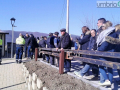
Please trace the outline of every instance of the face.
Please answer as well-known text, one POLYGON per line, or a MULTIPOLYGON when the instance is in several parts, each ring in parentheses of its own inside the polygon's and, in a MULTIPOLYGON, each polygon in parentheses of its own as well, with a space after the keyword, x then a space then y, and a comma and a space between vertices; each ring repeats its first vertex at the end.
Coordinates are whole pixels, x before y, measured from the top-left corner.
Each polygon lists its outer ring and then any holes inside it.
POLYGON ((28 34, 26 34, 26 37, 28 37, 28 34))
POLYGON ((95 31, 93 29, 91 32, 91 36, 94 37, 95 35, 95 31))
POLYGON ((97 28, 101 27, 103 23, 99 20, 98 21, 97 26, 99 27, 97 28))
POLYGON ((103 30, 107 29, 105 28, 105 24, 102 25, 102 30, 103 30))
POLYGON ((86 32, 83 28, 82 31, 83 33, 87 33, 86 32))
POLYGON ((45 40, 47 40, 46 36, 44 39, 45 40))
POLYGON ((62 37, 65 33, 63 30, 61 33, 62 37))

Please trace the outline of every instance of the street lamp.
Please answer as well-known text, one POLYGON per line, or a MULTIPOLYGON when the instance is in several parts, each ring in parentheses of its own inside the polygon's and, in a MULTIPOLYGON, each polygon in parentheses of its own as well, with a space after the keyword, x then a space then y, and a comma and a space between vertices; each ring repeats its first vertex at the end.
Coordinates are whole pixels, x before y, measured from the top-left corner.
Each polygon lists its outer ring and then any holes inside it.
POLYGON ((13 37, 14 39, 13 27, 15 27, 14 24, 16 19, 14 18, 9 19, 11 20, 12 30, 12 38, 11 51, 11 59, 13 56, 13 37))

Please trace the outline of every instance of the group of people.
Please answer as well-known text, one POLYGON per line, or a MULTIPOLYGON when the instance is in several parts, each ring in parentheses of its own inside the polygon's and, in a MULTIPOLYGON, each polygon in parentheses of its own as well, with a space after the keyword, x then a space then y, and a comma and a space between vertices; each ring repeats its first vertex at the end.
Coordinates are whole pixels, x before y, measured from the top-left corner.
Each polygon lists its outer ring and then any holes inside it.
MULTIPOLYGON (((87 26, 83 26, 82 29, 83 34, 82 35, 81 37, 77 39, 77 40, 81 46, 81 50, 89 50, 98 51, 115 52, 120 52, 120 47, 119 49, 120 44, 120 40, 119 36, 120 32, 120 24, 118 24, 114 26, 112 26, 112 22, 104 20, 106 19, 104 18, 100 18, 99 20, 98 18, 98 22, 97 25, 99 29, 97 30, 94 29, 90 30, 89 29, 87 26)), ((88 75, 89 70, 92 69, 92 72, 95 77, 99 77, 98 76, 100 72, 100 81, 99 85, 106 86, 108 86, 112 84, 113 80, 113 69, 108 67, 95 65, 93 64, 87 63, 83 63, 83 67, 84 66, 81 70, 77 71, 74 71, 74 75, 75 74, 80 77, 82 77, 86 75, 86 74, 88 75), (107 75, 108 72, 108 77, 107 75)), ((104 57, 90 56, 86 55, 82 55, 82 57, 90 58, 93 59, 97 59, 105 61, 117 62, 120 63, 120 59, 116 59, 104 57)), ((117 70, 119 75, 120 78, 120 70, 117 70)))
MULTIPOLYGON (((20 32, 20 34, 18 38, 16 40, 16 61, 17 63, 21 63, 22 62, 23 46, 24 44, 24 49, 25 57, 28 57, 28 59, 33 58, 33 55, 36 47, 45 48, 56 48, 56 50, 61 49, 61 50, 66 49, 71 49, 71 47, 75 47, 75 50, 90 50, 97 51, 116 52, 120 52, 120 47, 119 49, 120 42, 120 38, 119 40, 120 34, 120 24, 115 25, 117 26, 112 26, 112 22, 104 20, 106 19, 104 18, 99 18, 98 21, 97 25, 99 30, 93 29, 90 30, 89 27, 85 26, 82 27, 82 33, 80 37, 77 37, 75 41, 74 42, 68 33, 67 33, 65 28, 64 28, 60 30, 61 34, 60 38, 59 36, 59 32, 51 33, 50 32, 48 37, 44 36, 42 36, 39 40, 39 37, 35 38, 33 34, 30 34, 30 37, 27 33, 25 37, 24 38, 20 32)), ((74 72, 77 76, 82 77, 87 74, 88 74, 89 70, 92 69, 92 72, 95 77, 98 77, 99 73, 100 75, 100 85, 111 85, 113 80, 113 69, 108 67, 95 65, 93 64, 83 62, 83 66, 85 66, 79 71, 74 71, 74 72), (106 73, 108 73, 108 77, 107 75, 106 73)), ((51 55, 47 55, 43 53, 42 56, 43 60, 45 60, 52 65, 60 66, 59 65, 59 58, 55 57, 51 55)), ((97 59, 105 61, 119 62, 120 64, 120 59, 107 58, 103 57, 91 56, 86 55, 82 55, 82 57, 84 57, 93 59, 97 59)), ((66 59, 65 58, 64 63, 65 72, 70 72, 71 66, 71 60, 66 59)), ((118 70, 119 78, 120 76, 120 70, 118 70)))

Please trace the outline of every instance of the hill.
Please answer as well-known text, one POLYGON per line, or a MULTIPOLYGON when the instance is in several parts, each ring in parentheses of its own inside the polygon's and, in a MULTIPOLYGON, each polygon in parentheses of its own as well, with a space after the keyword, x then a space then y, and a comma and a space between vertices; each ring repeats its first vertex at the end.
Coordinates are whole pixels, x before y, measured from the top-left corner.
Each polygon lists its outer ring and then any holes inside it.
MULTIPOLYGON (((19 33, 22 33, 24 36, 27 32, 28 34, 32 34, 36 37, 47 36, 49 35, 46 33, 37 32, 33 32, 19 31, 14 31, 14 38, 13 42, 14 40, 14 44, 16 39, 19 35, 19 33)), ((4 32, 10 33, 6 35, 6 44, 8 42, 12 42, 12 30, 4 30, 4 32)), ((74 41, 76 37, 80 37, 76 35, 72 35, 71 33, 71 37, 72 37, 74 41)))

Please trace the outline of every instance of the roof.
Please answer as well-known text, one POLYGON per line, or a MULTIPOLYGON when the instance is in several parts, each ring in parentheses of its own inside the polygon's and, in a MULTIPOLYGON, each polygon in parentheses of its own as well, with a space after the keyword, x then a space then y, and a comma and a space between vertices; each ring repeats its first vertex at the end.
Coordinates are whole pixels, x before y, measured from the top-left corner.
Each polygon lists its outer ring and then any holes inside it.
POLYGON ((10 34, 7 32, 3 32, 5 31, 0 30, 0 34, 10 34))

